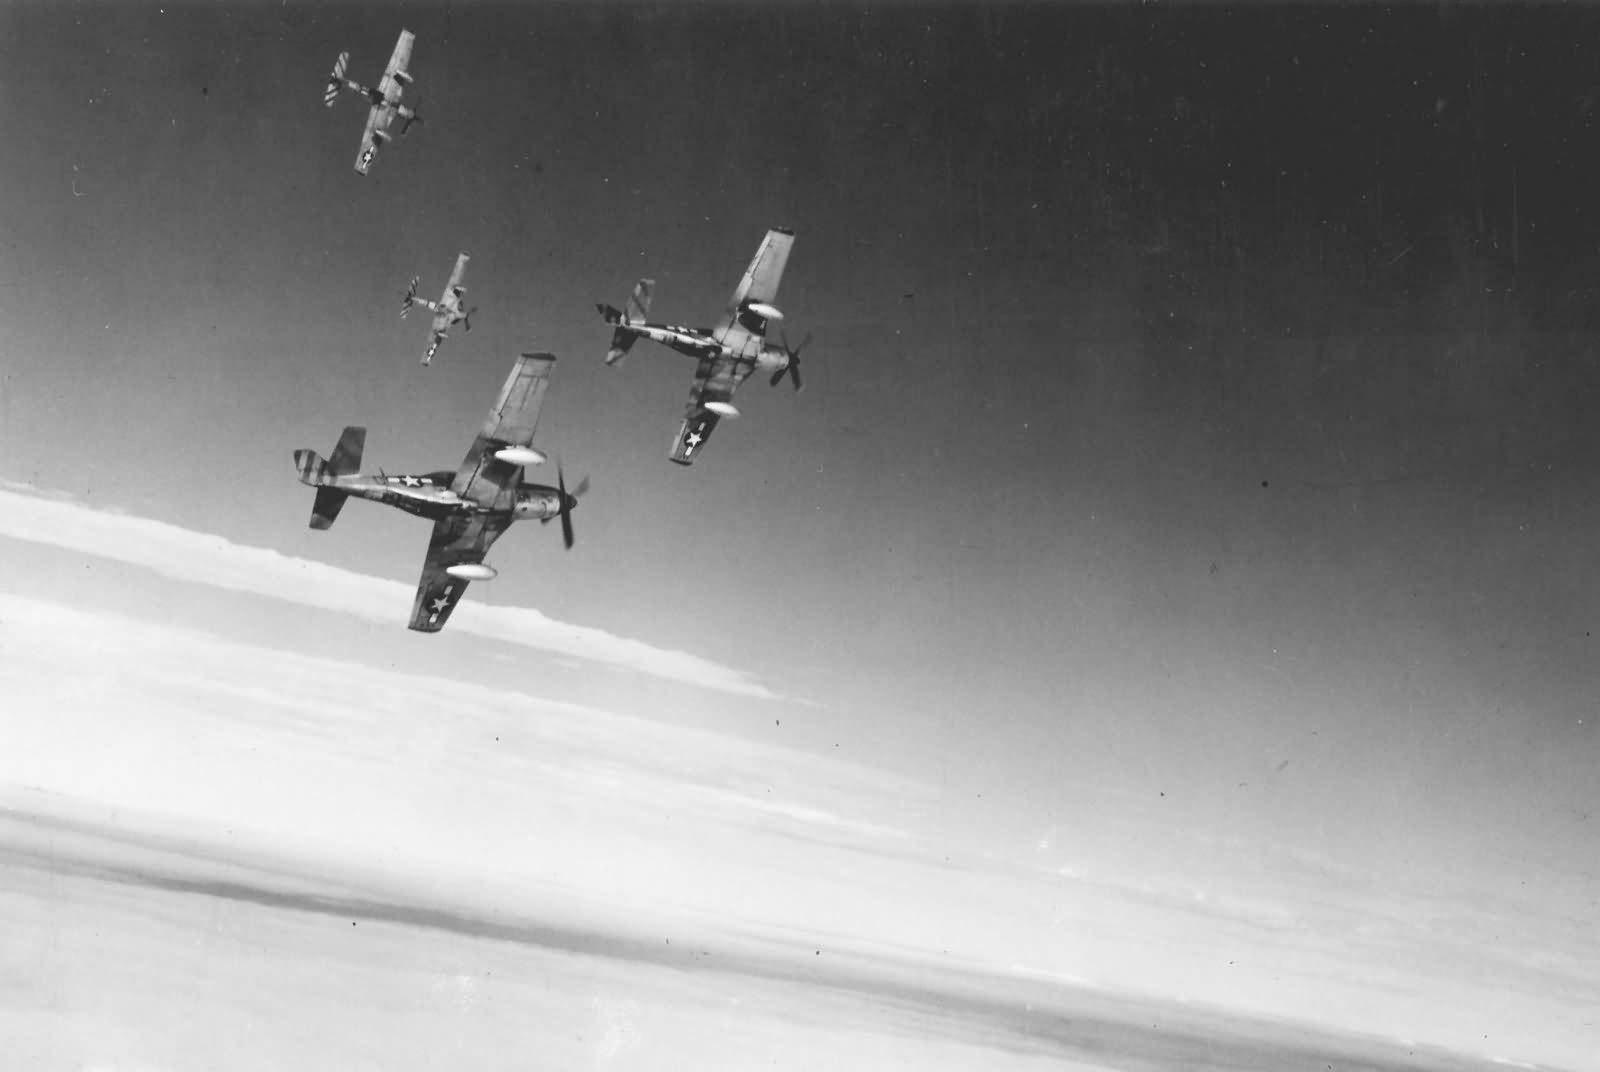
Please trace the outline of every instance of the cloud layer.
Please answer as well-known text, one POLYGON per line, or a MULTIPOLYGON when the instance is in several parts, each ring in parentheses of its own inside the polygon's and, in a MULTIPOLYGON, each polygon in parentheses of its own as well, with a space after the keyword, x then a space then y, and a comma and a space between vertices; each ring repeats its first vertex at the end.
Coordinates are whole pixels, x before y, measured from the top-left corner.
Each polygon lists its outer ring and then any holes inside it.
MULTIPOLYGON (((413 589, 405 584, 358 573, 150 519, 90 507, 71 498, 13 482, 0 482, 0 535, 134 564, 172 578, 343 613, 386 624, 396 624, 411 598, 413 589)), ((494 606, 468 601, 456 611, 450 630, 605 664, 695 686, 762 699, 778 698, 750 674, 682 651, 666 649, 597 629, 558 621, 530 608, 494 606)))
MULTIPOLYGON (((69 817, 83 804, 98 821, 159 862, 151 875, 190 875, 202 886, 151 888, 225 898, 257 883, 265 859, 272 891, 306 892, 286 874, 378 890, 384 903, 444 906, 483 919, 519 918, 614 934, 650 928, 665 941, 712 934, 803 953, 806 960, 889 955, 935 976, 972 968, 1017 981, 1085 983, 1105 991, 1143 991, 1369 1031, 1444 1041, 1464 1019, 1500 1052, 1529 1053, 1520 1040, 1576 1029, 1596 1003, 1592 979, 1572 957, 1519 964, 1505 958, 1549 949, 1539 934, 1504 929, 1472 935, 1497 961, 1456 978, 1459 914, 1450 903, 1403 898, 1308 863, 1276 882, 1185 885, 1177 876, 1117 876, 1061 857, 1062 832, 1044 832, 1028 860, 960 850, 944 836, 952 803, 937 786, 775 743, 531 696, 515 690, 238 643, 193 630, 0 593, 0 683, 7 748, 0 750, 0 806, 69 817), (1498 978, 1492 990, 1472 981, 1488 969, 1498 978), (1417 915, 1441 922, 1419 930, 1417 915)), ((50 852, 65 852, 63 837, 49 834, 50 852)))
POLYGON ((312 857, 430 876, 474 888, 498 887, 513 899, 552 893, 591 905, 653 906, 768 920, 776 906, 793 906, 796 920, 833 910, 872 869, 866 860, 848 877, 830 864, 836 851, 905 843, 899 824, 927 791, 903 778, 828 756, 486 686, 237 643, 194 631, 0 593, 0 694, 6 695, 7 748, 0 753, 0 786, 26 787, 162 818, 163 830, 214 832, 312 857))

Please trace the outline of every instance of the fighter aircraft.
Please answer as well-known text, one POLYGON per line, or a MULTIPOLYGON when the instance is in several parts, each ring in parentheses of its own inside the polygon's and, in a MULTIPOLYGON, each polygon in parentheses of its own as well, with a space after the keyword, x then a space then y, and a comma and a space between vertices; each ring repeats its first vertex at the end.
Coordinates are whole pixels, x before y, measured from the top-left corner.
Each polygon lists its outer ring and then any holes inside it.
POLYGON ((462 282, 469 256, 466 252, 461 252, 449 280, 438 302, 415 298, 421 277, 413 277, 401 307, 401 316, 405 317, 413 305, 420 305, 434 312, 432 324, 432 338, 420 364, 427 366, 447 334, 448 328, 456 323, 464 323, 466 332, 471 332, 470 315, 477 309, 464 309, 463 300, 466 289, 462 282))
POLYGON ((536 519, 545 522, 559 518, 566 548, 575 543, 570 513, 589 485, 586 478, 569 492, 559 467, 556 487, 522 482, 524 467, 544 463, 547 455, 531 446, 555 356, 547 353, 524 353, 519 357, 465 459, 455 472, 442 471, 419 475, 359 474, 365 438, 364 427, 346 427, 329 460, 307 449, 293 452, 301 483, 317 488, 309 527, 322 530, 330 528, 350 495, 375 501, 433 520, 434 528, 416 593, 409 628, 432 633, 441 630, 472 580, 491 580, 498 572, 482 561, 492 544, 514 521, 536 519))
POLYGON ((407 134, 412 123, 423 121, 414 110, 400 103, 404 87, 412 84, 413 80, 407 70, 415 35, 403 29, 377 89, 368 88, 346 77, 349 52, 340 52, 325 89, 324 101, 327 107, 332 107, 341 89, 349 89, 367 98, 371 105, 355 165, 357 174, 366 175, 379 148, 390 139, 389 128, 396 115, 403 120, 401 135, 407 134))
POLYGON ((794 238, 792 230, 769 229, 719 322, 713 327, 695 329, 647 321, 655 281, 640 279, 623 312, 603 303, 596 307, 614 330, 606 364, 619 365, 639 336, 648 338, 699 360, 685 415, 669 454, 670 461, 690 466, 722 417, 737 418, 740 413, 731 400, 735 391, 754 371, 772 372, 770 383, 776 387, 787 373, 797 391, 802 388, 798 359, 810 336, 794 348, 766 343, 768 325, 783 318, 774 302, 794 238))

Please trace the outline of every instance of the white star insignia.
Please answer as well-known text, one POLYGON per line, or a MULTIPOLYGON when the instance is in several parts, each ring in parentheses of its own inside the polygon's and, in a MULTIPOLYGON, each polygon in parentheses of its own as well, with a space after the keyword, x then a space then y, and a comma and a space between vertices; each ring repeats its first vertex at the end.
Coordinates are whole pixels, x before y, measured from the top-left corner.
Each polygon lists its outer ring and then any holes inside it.
POLYGON ((419 487, 424 482, 415 476, 406 476, 401 478, 401 482, 406 486, 411 487, 419 487))
POLYGON ((449 600, 448 596, 442 596, 432 601, 431 605, 433 613, 436 615, 443 612, 449 606, 449 600))
POLYGON ((686 442, 690 448, 697 446, 704 440, 699 431, 689 433, 691 434, 686 437, 686 442))

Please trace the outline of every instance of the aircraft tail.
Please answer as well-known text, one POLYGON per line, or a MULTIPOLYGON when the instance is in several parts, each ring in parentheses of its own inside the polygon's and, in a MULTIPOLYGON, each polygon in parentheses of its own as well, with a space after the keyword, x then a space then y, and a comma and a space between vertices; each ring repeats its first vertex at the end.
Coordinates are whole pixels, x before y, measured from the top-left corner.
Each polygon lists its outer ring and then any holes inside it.
POLYGON ((608 304, 597 304, 596 307, 607 324, 642 324, 646 322, 653 295, 654 280, 640 278, 626 304, 626 312, 608 304))
POLYGON ((308 526, 314 529, 325 530, 332 526, 348 497, 348 493, 330 485, 334 479, 328 472, 329 464, 314 451, 306 450, 297 450, 294 455, 301 482, 316 487, 316 493, 308 526))
POLYGON ((638 337, 636 333, 627 329, 631 325, 641 325, 646 322, 653 294, 654 279, 639 279, 626 304, 626 312, 604 303, 596 306, 605 322, 616 327, 605 361, 607 365, 617 365, 624 359, 638 337))
POLYGON ((345 83, 345 75, 349 56, 349 52, 341 52, 338 56, 325 89, 324 100, 325 106, 332 107, 345 83))
POLYGON ((359 473, 364 446, 365 428, 358 426, 346 427, 330 459, 325 460, 314 451, 307 449, 295 450, 294 457, 300 481, 305 484, 320 487, 335 484, 338 477, 359 473))
POLYGON ((305 449, 294 451, 294 457, 300 481, 317 489, 309 525, 315 529, 326 529, 332 526, 349 495, 335 486, 337 478, 358 473, 364 448, 365 427, 351 426, 345 429, 330 459, 324 460, 316 452, 305 449))

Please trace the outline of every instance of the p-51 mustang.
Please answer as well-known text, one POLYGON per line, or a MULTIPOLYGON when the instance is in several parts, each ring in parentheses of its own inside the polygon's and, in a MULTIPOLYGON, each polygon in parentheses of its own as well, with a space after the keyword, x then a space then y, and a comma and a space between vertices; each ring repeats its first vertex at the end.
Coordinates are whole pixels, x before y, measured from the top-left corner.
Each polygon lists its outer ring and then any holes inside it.
POLYGON ((404 87, 412 84, 413 80, 407 70, 415 35, 403 29, 377 89, 366 87, 346 77, 349 52, 340 52, 325 89, 325 106, 332 108, 341 89, 348 89, 365 97, 371 104, 355 166, 356 173, 366 175, 380 146, 390 139, 389 128, 396 115, 403 120, 401 135, 407 134, 412 123, 423 121, 414 110, 400 103, 404 87))
POLYGON ((498 572, 482 562, 491 545, 514 521, 536 519, 545 522, 560 518, 566 548, 574 546, 571 512, 589 484, 586 478, 568 493, 560 468, 556 487, 522 482, 523 467, 542 463, 547 456, 531 446, 555 357, 546 353, 525 353, 518 358, 495 404, 459 469, 417 476, 363 475, 359 473, 365 438, 363 427, 346 427, 330 459, 325 460, 311 450, 294 451, 300 481, 317 489, 309 525, 312 529, 330 529, 350 495, 380 502, 435 521, 408 627, 425 632, 441 630, 472 580, 491 580, 498 572))
POLYGON ((467 252, 461 252, 449 280, 438 302, 415 298, 421 277, 413 277, 401 307, 401 316, 405 317, 413 305, 421 305, 434 313, 432 324, 432 339, 420 363, 427 367, 448 332, 448 328, 457 323, 464 323, 466 331, 471 332, 470 316, 477 308, 465 309, 463 300, 466 289, 462 282, 469 258, 467 252))
POLYGON ((776 229, 768 231, 720 320, 714 327, 695 329, 646 321, 655 281, 640 279, 623 312, 603 303, 596 307, 614 330, 606 364, 619 365, 639 337, 649 338, 699 361, 684 418, 668 456, 672 462, 690 466, 722 417, 734 418, 740 415, 731 400, 736 389, 755 371, 771 372, 771 385, 776 387, 787 373, 797 391, 802 387, 799 371, 800 353, 810 336, 794 349, 765 342, 768 325, 783 318, 774 303, 794 238, 792 230, 776 229))

